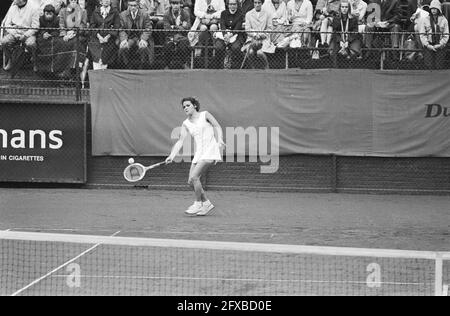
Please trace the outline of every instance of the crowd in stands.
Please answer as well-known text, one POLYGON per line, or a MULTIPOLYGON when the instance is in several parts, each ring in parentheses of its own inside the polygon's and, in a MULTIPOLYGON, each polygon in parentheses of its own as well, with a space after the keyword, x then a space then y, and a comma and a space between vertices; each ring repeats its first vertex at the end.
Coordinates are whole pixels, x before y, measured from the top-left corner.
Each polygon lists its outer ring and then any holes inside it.
POLYGON ((14 0, 2 23, 1 47, 4 53, 4 68, 7 72, 20 63, 21 56, 28 52, 31 57, 35 71, 57 73, 63 77, 72 76, 77 66, 84 77, 88 68, 103 69, 120 65, 124 68, 150 69, 157 59, 167 68, 190 68, 190 56, 200 57, 213 51, 209 68, 242 68, 246 62, 252 67, 270 68, 268 55, 280 50, 308 48, 309 58, 319 59, 325 55, 353 60, 364 59, 379 48, 389 48, 391 58, 406 58, 411 61, 422 59, 428 68, 441 68, 446 58, 449 28, 446 16, 450 6, 445 0, 225 0, 129 0, 14 0), (162 50, 163 54, 155 55, 155 47, 162 50))

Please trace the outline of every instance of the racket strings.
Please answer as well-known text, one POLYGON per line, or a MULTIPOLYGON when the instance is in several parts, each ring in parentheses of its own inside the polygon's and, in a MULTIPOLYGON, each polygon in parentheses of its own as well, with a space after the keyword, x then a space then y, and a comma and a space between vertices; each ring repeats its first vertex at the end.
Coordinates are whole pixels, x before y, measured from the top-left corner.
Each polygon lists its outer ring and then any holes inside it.
POLYGON ((130 180, 136 180, 142 178, 143 173, 144 171, 141 167, 137 166, 130 166, 129 169, 128 175, 130 180))

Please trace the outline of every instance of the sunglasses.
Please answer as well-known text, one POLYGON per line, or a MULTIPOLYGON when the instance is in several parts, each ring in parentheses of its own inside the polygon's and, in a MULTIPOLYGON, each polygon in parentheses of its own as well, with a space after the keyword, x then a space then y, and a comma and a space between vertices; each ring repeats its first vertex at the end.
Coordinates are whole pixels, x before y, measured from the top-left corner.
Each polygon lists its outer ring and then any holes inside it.
POLYGON ((183 110, 184 109, 188 108, 192 106, 192 104, 188 104, 190 105, 182 105, 183 110))

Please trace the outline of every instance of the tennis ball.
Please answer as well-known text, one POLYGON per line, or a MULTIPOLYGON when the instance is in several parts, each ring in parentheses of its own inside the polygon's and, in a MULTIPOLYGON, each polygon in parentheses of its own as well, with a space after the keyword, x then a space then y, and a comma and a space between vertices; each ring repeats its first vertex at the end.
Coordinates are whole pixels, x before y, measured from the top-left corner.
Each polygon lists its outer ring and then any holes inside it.
POLYGON ((129 158, 128 162, 130 163, 128 164, 134 164, 134 162, 135 162, 133 158, 129 158))

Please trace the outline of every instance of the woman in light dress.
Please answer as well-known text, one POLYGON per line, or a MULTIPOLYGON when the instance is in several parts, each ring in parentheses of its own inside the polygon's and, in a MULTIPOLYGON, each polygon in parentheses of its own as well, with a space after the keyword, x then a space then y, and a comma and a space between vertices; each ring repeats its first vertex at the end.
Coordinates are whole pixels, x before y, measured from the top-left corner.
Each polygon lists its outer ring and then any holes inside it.
POLYGON ((196 201, 184 213, 189 216, 206 216, 214 207, 207 197, 201 182, 201 178, 211 166, 222 160, 222 150, 225 145, 223 141, 223 132, 220 125, 213 115, 206 111, 200 112, 200 103, 196 98, 192 97, 182 98, 181 104, 184 111, 188 118, 183 122, 179 139, 173 147, 170 156, 166 159, 166 163, 172 163, 174 159, 182 147, 185 139, 189 134, 194 138, 195 144, 195 152, 190 171, 188 184, 194 189, 196 201))

